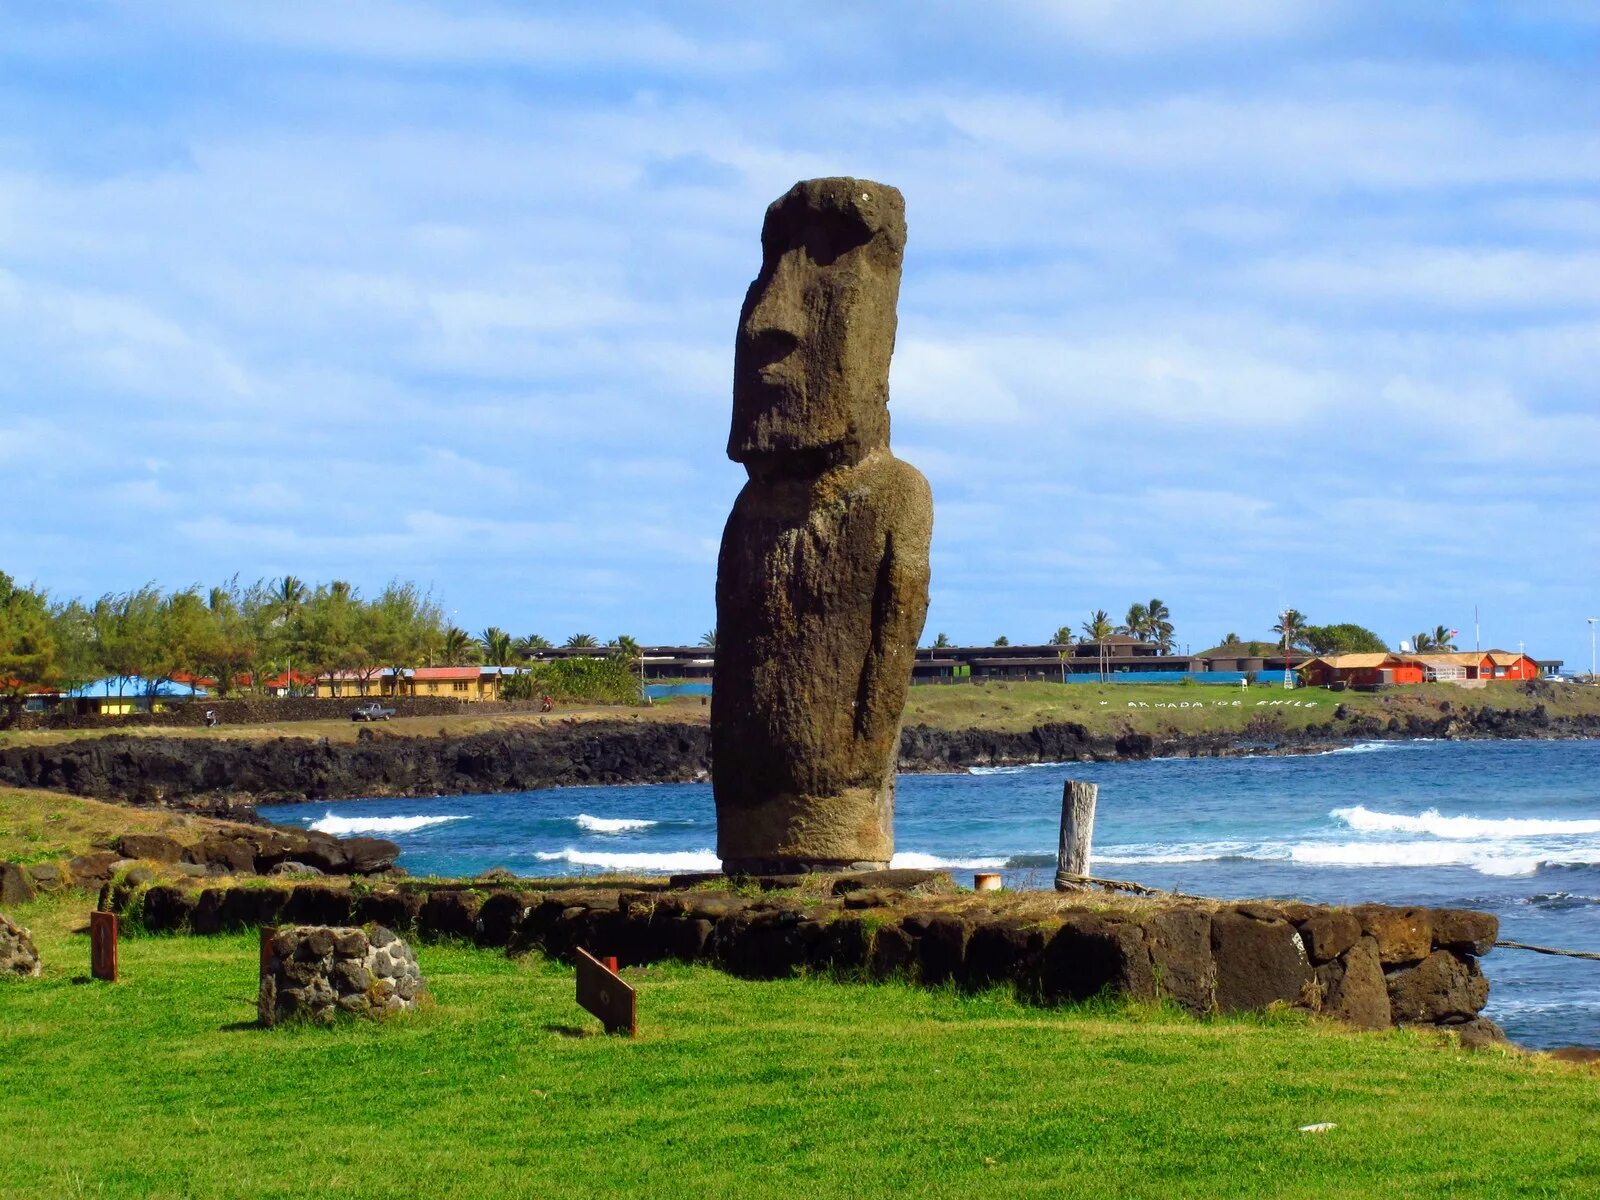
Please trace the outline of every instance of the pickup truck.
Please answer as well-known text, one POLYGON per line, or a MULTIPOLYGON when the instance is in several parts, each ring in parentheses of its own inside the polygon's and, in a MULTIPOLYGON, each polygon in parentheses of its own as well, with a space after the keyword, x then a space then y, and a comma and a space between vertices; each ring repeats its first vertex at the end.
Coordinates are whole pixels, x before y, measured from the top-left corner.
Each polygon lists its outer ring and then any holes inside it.
POLYGON ((374 701, 358 706, 351 714, 351 721, 372 721, 387 720, 395 715, 396 709, 381 706, 378 702, 374 701))

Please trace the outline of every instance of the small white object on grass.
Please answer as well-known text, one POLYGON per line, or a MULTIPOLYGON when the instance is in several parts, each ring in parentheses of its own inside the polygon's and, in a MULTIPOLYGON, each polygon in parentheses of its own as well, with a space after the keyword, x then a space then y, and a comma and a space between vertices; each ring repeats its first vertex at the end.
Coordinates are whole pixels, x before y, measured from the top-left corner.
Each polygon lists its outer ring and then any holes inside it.
POLYGON ((1304 1133, 1324 1133, 1337 1128, 1336 1123, 1330 1122, 1320 1122, 1299 1127, 1298 1131, 1304 1133))

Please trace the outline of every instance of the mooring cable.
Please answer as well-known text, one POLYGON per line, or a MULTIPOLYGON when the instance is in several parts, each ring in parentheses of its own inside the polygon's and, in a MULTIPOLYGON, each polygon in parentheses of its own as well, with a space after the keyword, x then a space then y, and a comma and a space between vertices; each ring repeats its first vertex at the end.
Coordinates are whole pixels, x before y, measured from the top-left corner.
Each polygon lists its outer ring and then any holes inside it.
POLYGON ((1509 941, 1496 941, 1493 947, 1524 950, 1547 955, 1568 957, 1600 961, 1600 953, 1561 949, 1509 941))

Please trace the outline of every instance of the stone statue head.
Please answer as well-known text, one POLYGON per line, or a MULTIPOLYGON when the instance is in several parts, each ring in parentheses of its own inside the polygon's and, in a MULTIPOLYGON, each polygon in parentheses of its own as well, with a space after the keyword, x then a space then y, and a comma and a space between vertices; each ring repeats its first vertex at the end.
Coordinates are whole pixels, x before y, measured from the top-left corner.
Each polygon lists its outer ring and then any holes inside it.
POLYGON ((803 474, 854 461, 888 444, 888 376, 896 329, 896 308, 906 234, 903 197, 894 187, 849 177, 800 181, 767 209, 762 234, 763 262, 743 304, 735 351, 733 416, 728 455, 753 474, 803 474))

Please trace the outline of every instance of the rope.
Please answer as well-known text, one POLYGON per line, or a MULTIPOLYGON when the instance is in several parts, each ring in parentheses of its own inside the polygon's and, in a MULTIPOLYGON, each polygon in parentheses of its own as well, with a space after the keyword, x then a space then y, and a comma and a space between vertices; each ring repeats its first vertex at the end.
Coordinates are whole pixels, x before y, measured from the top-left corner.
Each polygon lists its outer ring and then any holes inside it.
POLYGON ((1600 961, 1600 953, 1560 949, 1508 941, 1496 941, 1493 945, 1497 948, 1505 948, 1529 951, 1547 955, 1558 956, 1600 961))
POLYGON ((1058 870, 1055 875, 1056 891, 1068 891, 1079 890, 1085 885, 1091 885, 1112 891, 1125 891, 1136 894, 1154 896, 1165 896, 1184 899, 1203 899, 1178 892, 1155 888, 1132 882, 1114 880, 1091 876, 1075 875, 1058 870))

